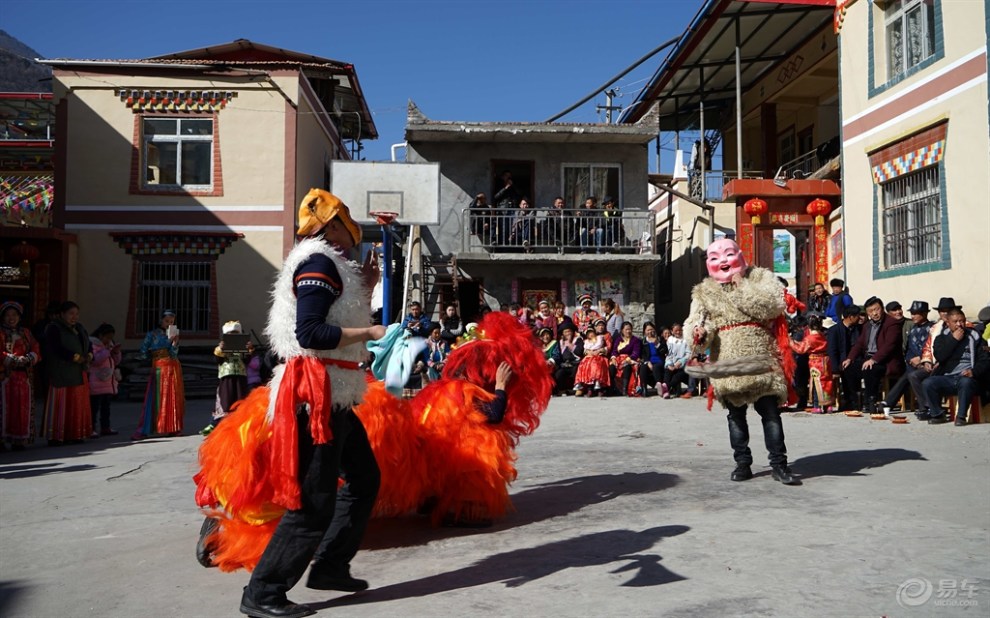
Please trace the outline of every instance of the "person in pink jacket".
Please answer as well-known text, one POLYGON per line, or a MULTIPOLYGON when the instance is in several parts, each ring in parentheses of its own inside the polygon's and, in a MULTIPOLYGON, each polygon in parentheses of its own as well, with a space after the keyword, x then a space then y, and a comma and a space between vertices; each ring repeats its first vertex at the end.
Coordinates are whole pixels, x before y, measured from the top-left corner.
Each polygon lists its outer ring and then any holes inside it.
POLYGON ((93 427, 92 438, 119 434, 110 425, 110 402, 118 391, 119 374, 117 368, 121 360, 121 345, 114 342, 115 329, 112 325, 104 323, 99 325, 90 338, 92 346, 93 358, 88 370, 93 427), (96 427, 99 419, 99 431, 96 427))

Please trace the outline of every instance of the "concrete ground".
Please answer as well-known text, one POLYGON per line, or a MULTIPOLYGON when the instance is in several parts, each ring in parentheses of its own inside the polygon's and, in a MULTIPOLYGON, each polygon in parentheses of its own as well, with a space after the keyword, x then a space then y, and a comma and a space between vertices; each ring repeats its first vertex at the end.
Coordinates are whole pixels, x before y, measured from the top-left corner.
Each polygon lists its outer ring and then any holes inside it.
MULTIPOLYGON (((784 425, 793 470, 803 476, 803 486, 786 487, 770 479, 757 415, 750 413, 757 477, 741 484, 728 481, 732 465, 724 412, 706 412, 702 400, 615 399, 603 400, 554 398, 539 430, 519 444, 519 477, 513 488, 515 512, 489 530, 432 529, 422 517, 372 522, 364 547, 352 564, 355 575, 371 580, 373 588, 362 594, 324 593, 296 586, 289 598, 312 605, 323 615, 372 616, 989 616, 990 609, 990 424, 962 427, 912 422, 904 426, 863 418, 785 414, 784 425)), ((186 437, 131 443, 126 438, 136 423, 139 404, 117 402, 112 415, 122 435, 71 446, 0 453, 0 616, 62 617, 90 616, 235 616, 246 575, 201 568, 193 557, 201 516, 194 505, 192 476, 201 437, 193 433, 207 423, 210 400, 189 401, 186 437)))

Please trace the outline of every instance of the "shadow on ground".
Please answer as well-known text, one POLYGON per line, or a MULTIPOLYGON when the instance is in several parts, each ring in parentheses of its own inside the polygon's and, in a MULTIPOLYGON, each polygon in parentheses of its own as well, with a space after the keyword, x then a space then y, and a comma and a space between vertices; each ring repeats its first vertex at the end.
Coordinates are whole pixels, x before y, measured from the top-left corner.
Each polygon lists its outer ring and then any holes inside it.
POLYGON ((656 586, 687 579, 660 564, 661 556, 647 552, 662 539, 686 533, 691 528, 681 525, 669 525, 651 528, 638 532, 630 530, 613 530, 588 534, 569 539, 492 555, 466 567, 452 571, 374 589, 365 593, 338 598, 319 604, 310 604, 313 609, 381 602, 414 597, 421 597, 503 581, 507 587, 518 587, 571 568, 611 565, 621 562, 611 573, 632 573, 632 577, 621 585, 632 587, 656 586))
POLYGON ((792 469, 803 479, 824 476, 865 476, 864 471, 902 461, 928 461, 921 453, 911 450, 896 448, 883 448, 885 449, 841 451, 819 454, 801 458, 791 463, 792 469))
MULTIPOLYGON (((628 473, 606 474, 571 478, 535 486, 513 495, 512 499, 514 511, 504 519, 496 521, 494 529, 499 530, 528 525, 532 523, 570 514, 588 506, 599 504, 626 495, 648 494, 673 487, 681 481, 678 475, 653 472, 628 473)), ((370 522, 363 546, 366 549, 381 549, 422 545, 438 539, 479 533, 487 534, 493 529, 447 528, 432 528, 428 517, 411 517, 377 519, 370 522)))

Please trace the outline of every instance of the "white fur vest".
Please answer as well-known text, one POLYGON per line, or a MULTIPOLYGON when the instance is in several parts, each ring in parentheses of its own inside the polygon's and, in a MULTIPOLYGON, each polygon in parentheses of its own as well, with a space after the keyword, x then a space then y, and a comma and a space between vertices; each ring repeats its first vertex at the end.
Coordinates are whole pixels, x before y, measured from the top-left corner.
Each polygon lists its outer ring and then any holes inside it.
POLYGON ((772 372, 759 375, 735 376, 711 379, 716 396, 722 403, 739 406, 751 403, 766 395, 775 395, 783 404, 787 397, 787 385, 779 360, 779 353, 773 329, 773 321, 784 312, 783 291, 775 275, 766 268, 752 267, 744 278, 736 285, 724 285, 709 277, 694 286, 690 314, 684 324, 685 339, 691 339, 694 327, 703 326, 707 334, 706 339, 695 346, 695 352, 702 352, 708 347, 712 361, 735 359, 754 356, 778 358, 772 372))
MULTIPOLYGON (((329 350, 315 350, 301 347, 295 335, 296 317, 296 298, 293 287, 293 274, 305 260, 315 253, 325 254, 334 262, 342 283, 342 293, 332 305, 326 317, 327 322, 342 327, 365 328, 370 325, 369 295, 362 278, 359 265, 345 258, 342 252, 332 247, 321 239, 311 238, 302 241, 289 253, 276 280, 272 293, 272 304, 265 332, 273 351, 283 360, 298 356, 307 356, 359 362, 367 360, 368 353, 363 343, 329 350)), ((360 402, 366 389, 365 372, 326 366, 331 382, 333 404, 338 405, 352 405, 360 402)), ((271 384, 272 394, 277 393, 285 365, 279 365, 275 370, 271 384)))

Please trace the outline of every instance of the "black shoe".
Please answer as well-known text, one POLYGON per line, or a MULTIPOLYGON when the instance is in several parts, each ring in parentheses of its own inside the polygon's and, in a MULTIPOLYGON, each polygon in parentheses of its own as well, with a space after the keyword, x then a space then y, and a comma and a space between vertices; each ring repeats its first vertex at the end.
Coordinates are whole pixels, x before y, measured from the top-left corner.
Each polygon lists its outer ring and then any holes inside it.
POLYGON ((786 485, 797 485, 801 484, 799 480, 793 476, 791 470, 786 466, 772 466, 772 478, 786 485))
MULTIPOLYGON (((966 424, 966 420, 965 418, 961 416, 957 416, 954 422, 955 427, 956 426, 965 426, 966 424)), ((16 446, 15 444, 15 448, 16 450, 16 446)))
POLYGON ((242 597, 240 608, 240 612, 254 618, 301 618, 312 615, 316 613, 313 609, 305 605, 297 604, 287 600, 283 603, 275 604, 259 604, 250 599, 246 593, 242 597))
POLYGON ((219 527, 220 523, 218 519, 213 517, 206 517, 201 527, 199 538, 196 547, 196 556, 197 560, 203 567, 210 568, 216 566, 213 562, 211 553, 215 547, 215 539, 208 542, 207 538, 219 527))
POLYGON ((365 580, 355 578, 350 575, 348 566, 334 567, 324 566, 314 563, 310 569, 306 587, 318 590, 332 590, 348 592, 358 592, 368 589, 369 583, 365 580))
POLYGON ((947 415, 943 413, 935 416, 931 416, 927 423, 934 425, 947 423, 948 421, 947 415))
POLYGON ((753 474, 750 465, 738 465, 731 474, 730 479, 733 481, 744 481, 752 478, 753 474))
POLYGON ((927 411, 922 411, 915 414, 917 420, 922 421, 930 420, 934 417, 927 411))

